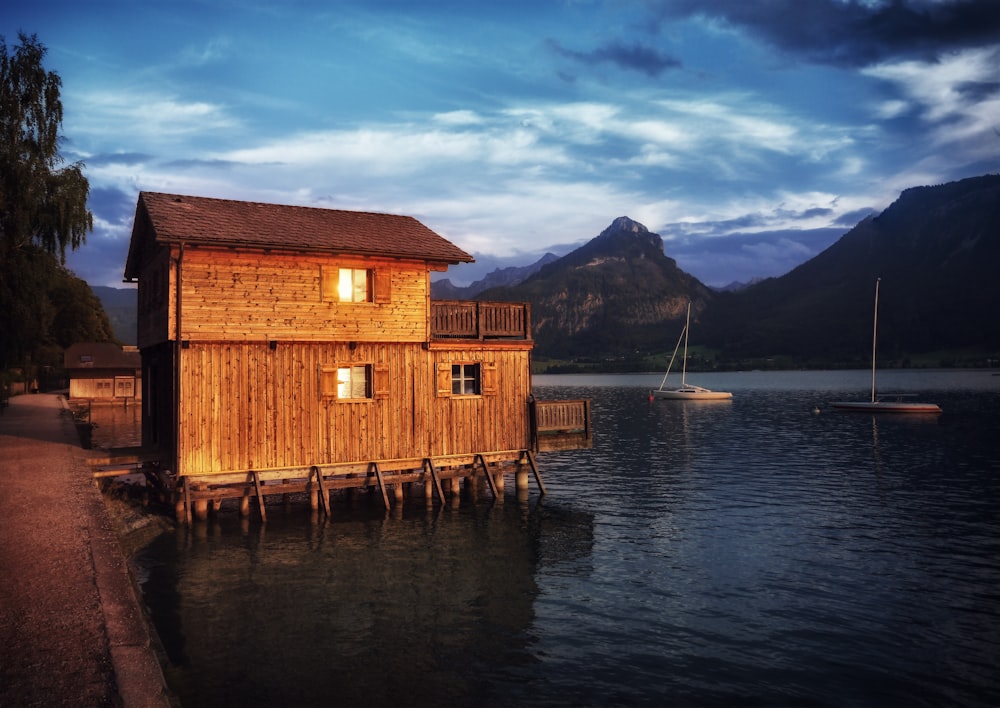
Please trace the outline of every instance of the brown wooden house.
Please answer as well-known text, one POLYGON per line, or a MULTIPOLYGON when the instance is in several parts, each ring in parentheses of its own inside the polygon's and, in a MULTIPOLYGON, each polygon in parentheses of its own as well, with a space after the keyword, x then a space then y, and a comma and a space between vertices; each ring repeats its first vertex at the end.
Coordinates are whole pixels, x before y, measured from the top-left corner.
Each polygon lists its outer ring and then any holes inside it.
POLYGON ((69 398, 96 401, 118 401, 141 398, 140 380, 141 368, 140 352, 134 348, 123 348, 113 343, 101 343, 90 342, 73 344, 64 352, 64 367, 69 378, 69 398))
MULTIPOLYGON (((223 484, 243 485, 261 500, 268 484, 297 478, 326 499, 326 487, 379 485, 388 504, 387 488, 421 480, 441 493, 441 480, 483 473, 496 494, 497 464, 533 465, 538 436, 557 430, 575 437, 570 446, 589 445, 589 406, 575 401, 576 422, 548 424, 531 401, 530 307, 524 303, 435 302, 430 299, 430 274, 473 257, 410 217, 143 192, 139 195, 125 274, 126 281, 138 282, 138 345, 142 353, 143 441, 187 496, 221 498, 223 484)), ((563 403, 550 411, 558 417, 566 415, 563 403)))

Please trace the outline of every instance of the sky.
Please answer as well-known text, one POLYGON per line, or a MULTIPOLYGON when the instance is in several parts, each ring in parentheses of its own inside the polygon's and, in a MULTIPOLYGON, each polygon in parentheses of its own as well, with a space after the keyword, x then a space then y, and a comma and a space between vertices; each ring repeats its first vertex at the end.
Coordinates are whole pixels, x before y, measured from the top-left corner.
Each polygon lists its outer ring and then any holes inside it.
POLYGON ((708 286, 783 274, 827 248, 861 219, 890 205, 903 189, 1000 171, 1000 1, 996 0, 421 0, 205 0, 13 1, 0 7, 0 32, 12 52, 22 31, 46 46, 45 68, 62 77, 64 159, 84 162, 95 226, 84 247, 67 254, 67 266, 92 285, 121 287, 138 192, 147 191, 410 215, 475 256, 478 263, 450 268, 452 281, 464 285, 498 267, 530 264, 549 251, 561 255, 595 237, 617 217, 627 215, 663 237, 666 254, 708 286))

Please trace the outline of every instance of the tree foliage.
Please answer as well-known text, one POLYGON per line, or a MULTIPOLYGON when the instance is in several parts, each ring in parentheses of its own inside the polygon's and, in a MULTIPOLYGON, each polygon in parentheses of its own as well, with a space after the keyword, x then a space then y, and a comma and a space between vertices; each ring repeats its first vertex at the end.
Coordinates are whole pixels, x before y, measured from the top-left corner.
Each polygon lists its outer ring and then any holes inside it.
POLYGON ((86 206, 89 193, 89 185, 80 162, 65 165, 59 149, 63 110, 60 97, 61 79, 55 72, 46 71, 42 64, 47 49, 35 37, 20 33, 20 44, 10 54, 5 40, 0 36, 0 233, 0 264, 10 258, 12 253, 34 243, 65 261, 66 248, 76 249, 85 243, 86 233, 92 229, 92 216, 86 206))
POLYGON ((10 53, 4 38, 0 36, 0 369, 16 365, 20 367, 61 367, 62 349, 77 341, 114 341, 106 314, 88 285, 64 267, 67 247, 74 250, 84 244, 86 233, 92 229, 92 216, 86 206, 90 188, 81 163, 65 164, 59 150, 63 110, 60 97, 61 81, 58 75, 43 68, 46 49, 34 36, 19 34, 20 44, 10 53))

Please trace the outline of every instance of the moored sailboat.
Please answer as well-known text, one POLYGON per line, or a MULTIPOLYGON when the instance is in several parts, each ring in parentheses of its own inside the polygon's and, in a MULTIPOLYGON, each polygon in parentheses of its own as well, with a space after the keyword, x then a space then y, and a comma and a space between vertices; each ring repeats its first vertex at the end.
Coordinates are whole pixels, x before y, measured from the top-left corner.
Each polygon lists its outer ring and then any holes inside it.
POLYGON ((691 305, 689 300, 685 327, 681 333, 666 372, 658 389, 653 389, 650 393, 651 399, 688 400, 704 401, 715 400, 725 400, 733 398, 731 392, 714 391, 706 388, 687 383, 686 378, 686 367, 691 305), (682 340, 684 344, 684 349, 682 361, 682 373, 681 386, 674 388, 666 388, 667 379, 675 359, 682 340))
POLYGON ((833 402, 832 406, 837 409, 849 411, 868 412, 937 414, 943 412, 937 404, 902 400, 915 394, 891 393, 876 394, 876 355, 878 312, 878 299, 880 278, 876 278, 873 326, 872 355, 871 401, 833 402))

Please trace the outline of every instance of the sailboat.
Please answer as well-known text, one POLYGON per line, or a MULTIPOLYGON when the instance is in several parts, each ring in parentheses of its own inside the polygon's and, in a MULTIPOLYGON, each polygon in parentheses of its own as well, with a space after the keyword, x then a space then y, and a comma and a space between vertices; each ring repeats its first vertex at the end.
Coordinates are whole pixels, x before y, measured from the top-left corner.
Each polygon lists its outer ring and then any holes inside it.
POLYGON ((687 311, 687 317, 685 326, 681 333, 667 369, 659 388, 650 391, 650 398, 682 400, 695 400, 699 401, 732 399, 732 392, 726 392, 716 391, 686 383, 686 366, 688 342, 688 335, 690 323, 691 304, 689 300, 687 311), (684 350, 682 362, 682 376, 680 388, 665 388, 668 377, 682 340, 684 344, 684 350))
POLYGON ((876 353, 878 306, 878 299, 880 278, 876 279, 874 314, 873 324, 871 401, 842 402, 833 402, 832 407, 843 410, 867 412, 904 413, 922 413, 937 414, 943 412, 937 404, 904 401, 903 398, 915 395, 899 393, 876 395, 875 377, 876 373, 876 353))

